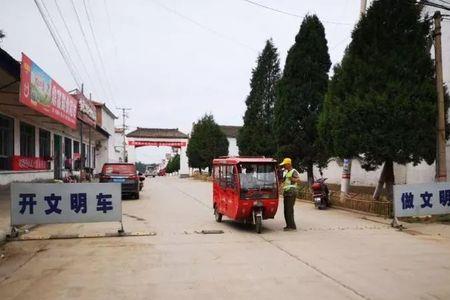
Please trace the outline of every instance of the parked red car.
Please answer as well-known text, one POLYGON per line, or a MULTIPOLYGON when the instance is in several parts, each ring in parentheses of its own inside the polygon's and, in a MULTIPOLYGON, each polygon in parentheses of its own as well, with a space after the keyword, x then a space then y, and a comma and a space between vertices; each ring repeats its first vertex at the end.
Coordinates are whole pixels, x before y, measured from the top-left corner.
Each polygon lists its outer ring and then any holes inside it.
POLYGON ((99 179, 100 183, 121 183, 122 191, 122 197, 127 196, 131 196, 135 198, 135 199, 139 199, 140 183, 146 177, 141 177, 137 174, 135 165, 130 163, 105 163, 100 174, 99 179))

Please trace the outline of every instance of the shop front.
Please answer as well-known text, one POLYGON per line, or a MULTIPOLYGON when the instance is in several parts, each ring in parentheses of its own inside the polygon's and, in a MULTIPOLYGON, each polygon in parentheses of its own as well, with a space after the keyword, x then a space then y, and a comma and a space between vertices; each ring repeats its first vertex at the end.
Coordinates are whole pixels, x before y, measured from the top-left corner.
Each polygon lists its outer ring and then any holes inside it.
POLYGON ((21 64, 0 48, 0 185, 4 185, 14 182, 45 181, 53 179, 61 179, 74 170, 94 166, 95 148, 95 139, 104 138, 102 134, 96 132, 89 134, 91 130, 82 124, 78 119, 79 101, 62 88, 37 65, 23 54, 21 64))

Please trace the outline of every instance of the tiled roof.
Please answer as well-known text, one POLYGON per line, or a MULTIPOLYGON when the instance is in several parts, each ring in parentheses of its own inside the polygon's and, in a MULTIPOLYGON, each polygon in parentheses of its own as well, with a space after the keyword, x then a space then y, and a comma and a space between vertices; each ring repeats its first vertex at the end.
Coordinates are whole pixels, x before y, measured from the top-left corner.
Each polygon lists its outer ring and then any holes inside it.
POLYGON ((234 126, 220 125, 220 127, 222 131, 226 136, 226 137, 231 138, 237 138, 238 132, 241 127, 242 126, 234 126))
POLYGON ((144 138, 187 138, 189 137, 185 134, 179 131, 178 128, 174 129, 151 128, 142 128, 138 127, 137 129, 127 134, 127 137, 144 138))

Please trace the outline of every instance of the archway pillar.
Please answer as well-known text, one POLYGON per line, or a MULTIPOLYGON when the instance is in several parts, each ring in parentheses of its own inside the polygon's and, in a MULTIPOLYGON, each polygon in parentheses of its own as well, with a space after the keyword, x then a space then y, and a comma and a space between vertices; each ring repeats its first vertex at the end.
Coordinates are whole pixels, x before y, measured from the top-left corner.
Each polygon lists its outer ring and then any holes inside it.
POLYGON ((188 158, 186 152, 187 147, 181 147, 180 150, 180 167, 179 174, 180 178, 182 178, 189 177, 189 173, 188 158))

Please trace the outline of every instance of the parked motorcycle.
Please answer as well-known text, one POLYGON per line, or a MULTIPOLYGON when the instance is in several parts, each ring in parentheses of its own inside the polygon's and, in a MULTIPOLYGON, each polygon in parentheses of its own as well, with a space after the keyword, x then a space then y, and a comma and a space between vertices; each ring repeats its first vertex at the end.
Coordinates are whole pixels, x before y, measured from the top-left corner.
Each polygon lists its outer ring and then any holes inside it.
POLYGON ((316 208, 321 209, 325 209, 330 206, 329 197, 329 190, 325 182, 327 178, 318 178, 320 179, 316 179, 312 185, 312 189, 314 204, 316 208))

